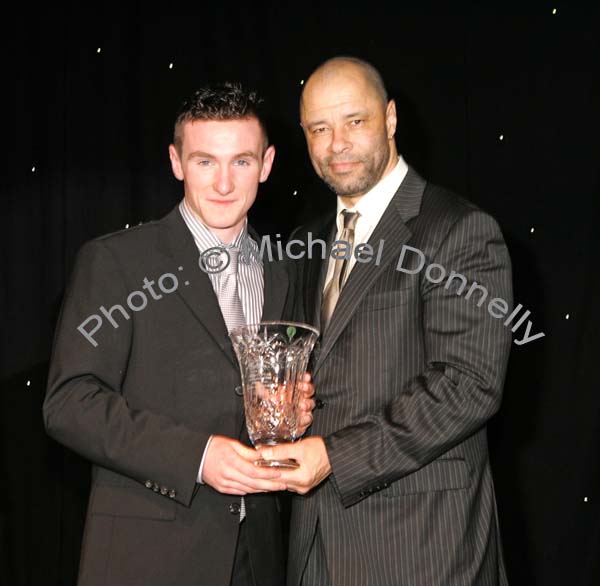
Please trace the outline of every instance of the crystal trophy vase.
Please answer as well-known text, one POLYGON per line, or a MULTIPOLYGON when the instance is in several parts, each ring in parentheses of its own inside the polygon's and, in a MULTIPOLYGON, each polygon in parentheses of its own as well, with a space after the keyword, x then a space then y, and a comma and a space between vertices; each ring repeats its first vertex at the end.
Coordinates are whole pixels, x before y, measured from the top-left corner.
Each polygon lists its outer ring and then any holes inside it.
MULTIPOLYGON (((299 385, 302 381, 312 349, 319 335, 319 331, 308 324, 292 322, 267 321, 259 323, 234 328, 229 334, 240 366, 243 392, 246 424, 251 443, 258 449, 262 446, 292 442, 298 439, 299 414, 299 405, 302 395, 299 385)), ((257 465, 275 467, 297 467, 298 463, 294 459, 278 460, 262 460, 257 461, 257 465)))

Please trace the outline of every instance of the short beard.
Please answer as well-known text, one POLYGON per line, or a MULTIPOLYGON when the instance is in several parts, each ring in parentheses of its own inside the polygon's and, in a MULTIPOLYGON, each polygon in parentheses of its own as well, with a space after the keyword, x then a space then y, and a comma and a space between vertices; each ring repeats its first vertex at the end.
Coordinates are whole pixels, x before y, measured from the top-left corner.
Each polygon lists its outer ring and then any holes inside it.
POLYGON ((353 182, 348 184, 341 184, 340 182, 326 175, 324 175, 323 179, 325 183, 336 195, 341 196, 350 197, 354 195, 363 194, 370 190, 379 180, 373 172, 369 172, 364 175, 353 182))
MULTIPOLYGON (((339 196, 346 197, 358 196, 366 193, 372 189, 381 179, 385 168, 389 160, 389 148, 386 148, 383 156, 380 161, 373 159, 360 159, 365 166, 364 174, 350 183, 343 183, 343 178, 341 181, 324 171, 322 179, 330 189, 339 196)), ((329 163, 327 160, 325 168, 326 170, 329 163)))

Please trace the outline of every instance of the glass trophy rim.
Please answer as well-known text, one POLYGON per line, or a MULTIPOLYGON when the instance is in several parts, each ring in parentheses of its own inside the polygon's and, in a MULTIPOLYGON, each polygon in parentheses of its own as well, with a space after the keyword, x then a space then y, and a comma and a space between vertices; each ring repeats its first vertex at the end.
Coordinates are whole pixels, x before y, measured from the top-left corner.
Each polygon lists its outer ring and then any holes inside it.
POLYGON ((260 322, 242 325, 235 328, 231 330, 230 335, 234 334, 234 333, 243 331, 244 329, 248 328, 273 325, 274 326, 279 326, 298 327, 306 329, 312 331, 317 337, 320 336, 320 332, 317 328, 310 324, 304 322, 300 322, 277 320, 265 320, 260 322))

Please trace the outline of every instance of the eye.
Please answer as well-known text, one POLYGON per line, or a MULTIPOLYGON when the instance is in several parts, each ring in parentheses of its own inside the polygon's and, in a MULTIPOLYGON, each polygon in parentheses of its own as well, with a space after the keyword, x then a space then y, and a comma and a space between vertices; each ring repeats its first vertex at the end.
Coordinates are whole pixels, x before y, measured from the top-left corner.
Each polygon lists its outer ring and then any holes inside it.
POLYGON ((248 160, 244 159, 239 159, 234 162, 234 164, 237 166, 249 166, 250 164, 250 162, 248 160))
POLYGON ((364 121, 363 119, 354 119, 350 121, 350 125, 354 127, 356 127, 361 125, 365 122, 364 121))
POLYGON ((315 127, 312 131, 313 134, 322 134, 327 131, 327 127, 323 126, 318 126, 320 127, 315 127))
POLYGON ((211 165, 212 163, 210 160, 206 159, 198 159, 197 161, 197 165, 203 167, 207 167, 211 165))

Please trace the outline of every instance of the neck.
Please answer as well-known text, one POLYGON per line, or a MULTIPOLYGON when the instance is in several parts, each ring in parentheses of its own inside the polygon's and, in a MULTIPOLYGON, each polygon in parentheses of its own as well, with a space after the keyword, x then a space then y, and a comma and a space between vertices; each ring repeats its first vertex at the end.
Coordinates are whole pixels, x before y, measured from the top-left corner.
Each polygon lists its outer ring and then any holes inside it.
POLYGON ((225 228, 218 228, 208 225, 191 206, 186 200, 185 204, 187 209, 196 219, 199 222, 209 230, 220 240, 222 244, 227 245, 232 244, 245 226, 247 216, 244 216, 239 222, 232 226, 225 228))
POLYGON ((219 229, 211 228, 211 230, 219 239, 224 245, 229 245, 233 243, 243 229, 245 224, 245 218, 238 223, 234 226, 227 228, 223 229, 219 229))
POLYGON ((364 195, 365 194, 360 194, 362 195, 343 196, 339 196, 345 208, 351 208, 355 206, 360 200, 364 195))

